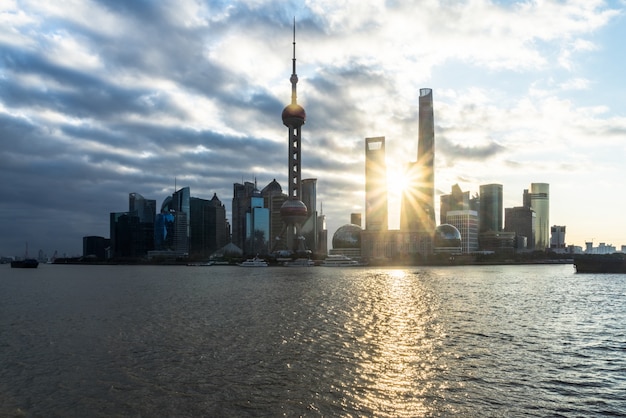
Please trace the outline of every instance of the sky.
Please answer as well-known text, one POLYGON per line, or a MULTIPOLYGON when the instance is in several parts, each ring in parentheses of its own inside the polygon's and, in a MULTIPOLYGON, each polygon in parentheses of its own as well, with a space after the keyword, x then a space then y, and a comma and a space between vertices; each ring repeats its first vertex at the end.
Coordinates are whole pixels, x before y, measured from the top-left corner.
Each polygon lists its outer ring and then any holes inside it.
MULTIPOLYGON (((436 211, 440 195, 449 193, 454 183, 474 196, 481 184, 502 183, 505 207, 521 206, 523 192, 532 182, 550 183, 550 225, 566 225, 566 243, 583 246, 586 241, 626 246, 624 167, 626 152, 626 83, 623 78, 626 56, 626 1, 552 0, 517 1, 479 0, 366 1, 338 0, 284 1, 104 0, 34 1, 2 0, 0 8, 0 255, 22 255, 27 242, 31 256, 41 250, 46 254, 81 255, 83 235, 109 236, 109 213, 128 211, 128 194, 136 192, 160 205, 176 188, 189 186, 192 196, 209 199, 216 193, 231 215, 233 183, 256 180, 260 189, 275 179, 287 190, 288 136, 280 118, 283 107, 290 103, 293 23, 295 18, 299 102, 308 112, 302 135, 302 178, 317 178, 318 210, 326 215, 329 237, 356 212, 364 214, 364 138, 385 135, 389 182, 397 185, 401 166, 417 159, 419 88, 434 90, 436 211)), ((390 187, 390 229, 399 226, 399 189, 390 187)))

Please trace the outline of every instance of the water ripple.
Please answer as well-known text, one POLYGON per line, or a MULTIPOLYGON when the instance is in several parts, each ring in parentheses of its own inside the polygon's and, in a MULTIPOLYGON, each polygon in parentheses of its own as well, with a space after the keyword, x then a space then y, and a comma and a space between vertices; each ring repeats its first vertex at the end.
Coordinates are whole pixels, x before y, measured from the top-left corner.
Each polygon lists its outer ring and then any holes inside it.
POLYGON ((161 267, 45 266, 26 277, 6 268, 0 286, 0 416, 66 417, 145 416, 365 416, 388 417, 440 416, 625 416, 626 360, 626 279, 622 276, 575 275, 570 266, 486 266, 466 268, 384 269, 261 269, 161 267))

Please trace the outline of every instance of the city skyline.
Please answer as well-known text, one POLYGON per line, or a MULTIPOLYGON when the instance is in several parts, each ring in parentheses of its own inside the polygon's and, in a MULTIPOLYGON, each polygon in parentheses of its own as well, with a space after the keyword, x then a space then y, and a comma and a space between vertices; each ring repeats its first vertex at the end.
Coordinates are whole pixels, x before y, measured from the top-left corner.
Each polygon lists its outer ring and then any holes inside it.
MULTIPOLYGON (((122 209, 133 191, 160 203, 174 191, 174 182, 191 188, 193 196, 209 198, 216 192, 231 217, 232 184, 257 178, 265 185, 275 178, 283 187, 288 184, 284 169, 286 136, 279 116, 288 98, 293 16, 298 28, 298 99, 307 110, 307 124, 302 139, 302 178, 318 178, 317 204, 324 207, 330 237, 353 213, 365 215, 364 138, 385 136, 389 185, 399 184, 398 173, 417 154, 419 89, 432 87, 435 97, 435 213, 440 199, 455 184, 475 195, 482 184, 503 184, 503 207, 521 206, 523 191, 533 183, 550 183, 550 224, 567 226, 566 243, 581 246, 591 240, 619 246, 626 244, 626 222, 615 209, 624 203, 618 182, 625 153, 626 115, 622 102, 626 88, 621 79, 620 43, 626 33, 624 1, 594 2, 433 2, 416 7, 363 2, 302 4, 187 2, 134 3, 9 1, 0 5, 0 22, 6 30, 0 33, 0 158, 2 231, 0 255, 19 255, 28 241, 30 252, 81 254, 83 235, 109 236, 108 214, 122 209)), ((389 187, 389 229, 399 229, 400 192, 389 187)))

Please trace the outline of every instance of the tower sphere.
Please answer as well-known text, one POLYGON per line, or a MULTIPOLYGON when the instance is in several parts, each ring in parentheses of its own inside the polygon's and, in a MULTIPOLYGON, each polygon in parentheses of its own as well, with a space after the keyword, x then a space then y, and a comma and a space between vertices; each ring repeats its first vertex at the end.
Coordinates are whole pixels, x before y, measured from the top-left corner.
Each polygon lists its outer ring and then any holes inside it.
POLYGON ((282 113, 282 118, 284 126, 300 126, 304 123, 306 119, 306 115, 305 111, 303 107, 296 103, 291 103, 285 107, 282 113))
POLYGON ((305 204, 301 201, 297 199, 288 199, 282 204, 280 211, 281 216, 284 221, 288 223, 299 223, 306 220, 307 216, 308 210, 305 204))

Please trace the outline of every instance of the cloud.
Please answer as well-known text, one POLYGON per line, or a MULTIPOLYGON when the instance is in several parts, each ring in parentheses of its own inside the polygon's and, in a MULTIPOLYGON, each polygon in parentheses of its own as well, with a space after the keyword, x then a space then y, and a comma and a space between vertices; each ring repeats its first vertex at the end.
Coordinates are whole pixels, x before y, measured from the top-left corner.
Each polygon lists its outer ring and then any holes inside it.
POLYGON ((290 98, 293 17, 297 22, 298 99, 309 115, 303 130, 303 177, 318 177, 318 201, 323 202, 330 233, 349 220, 349 212, 363 212, 364 137, 386 136, 389 164, 400 164, 415 159, 417 144, 417 99, 421 86, 434 88, 439 190, 446 190, 460 178, 465 188, 496 176, 516 187, 528 179, 520 174, 520 167, 537 166, 547 176, 591 165, 603 158, 611 168, 615 157, 605 157, 601 144, 614 155, 623 155, 624 118, 619 113, 619 94, 610 95, 611 80, 599 79, 585 64, 590 54, 606 54, 597 32, 612 29, 624 6, 595 1, 496 2, 492 1, 365 2, 177 1, 148 2, 70 0, 56 2, 6 1, 0 9, 0 103, 0 176, 11 181, 1 184, 4 239, 0 243, 0 254, 11 254, 28 238, 32 248, 80 253, 82 235, 108 235, 108 212, 126 210, 128 193, 137 192, 160 203, 177 186, 190 186, 194 196, 210 198, 215 191, 229 210, 233 183, 258 177, 260 184, 287 179, 287 134, 279 115, 290 98), (55 237, 54 242, 36 231, 55 237))
POLYGON ((486 161, 493 157, 496 157, 506 148, 501 145, 493 141, 491 141, 483 145, 471 146, 466 146, 456 143, 452 143, 440 136, 437 142, 437 148, 444 153, 450 164, 453 164, 455 160, 462 159, 486 161))

